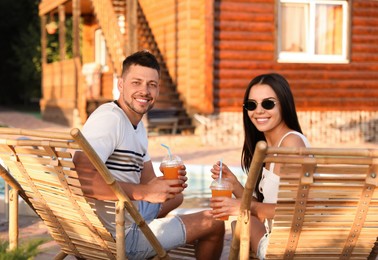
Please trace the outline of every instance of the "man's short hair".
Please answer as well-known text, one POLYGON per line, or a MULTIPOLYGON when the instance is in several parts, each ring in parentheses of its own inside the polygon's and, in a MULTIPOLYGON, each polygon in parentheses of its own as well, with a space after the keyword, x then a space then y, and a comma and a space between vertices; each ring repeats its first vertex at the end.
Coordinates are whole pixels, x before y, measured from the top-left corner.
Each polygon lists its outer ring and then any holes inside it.
POLYGON ((122 75, 124 75, 132 65, 138 65, 151 68, 157 70, 157 71, 160 77, 160 66, 156 58, 152 53, 147 50, 141 50, 130 55, 123 61, 122 70, 122 75))

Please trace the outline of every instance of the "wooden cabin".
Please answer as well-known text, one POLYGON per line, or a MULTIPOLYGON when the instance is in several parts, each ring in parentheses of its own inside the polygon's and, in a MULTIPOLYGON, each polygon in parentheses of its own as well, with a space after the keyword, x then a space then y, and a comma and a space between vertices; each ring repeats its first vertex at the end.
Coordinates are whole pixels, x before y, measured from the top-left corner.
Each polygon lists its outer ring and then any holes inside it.
POLYGON ((195 133, 201 135, 205 143, 243 143, 242 104, 244 92, 250 80, 261 73, 278 72, 287 78, 293 91, 302 128, 313 144, 322 145, 338 143, 345 144, 378 143, 378 1, 368 0, 309 1, 305 0, 159 0, 42 0, 39 7, 42 25, 43 97, 40 102, 43 118, 71 125, 83 123, 91 112, 100 104, 116 98, 115 87, 123 59, 130 53, 140 49, 148 49, 157 56, 163 68, 162 86, 158 104, 146 117, 150 133, 195 133), (46 48, 49 43, 48 24, 58 23, 56 34, 59 45, 60 61, 48 62, 46 48), (66 19, 72 19, 72 57, 67 58, 66 48, 66 19))

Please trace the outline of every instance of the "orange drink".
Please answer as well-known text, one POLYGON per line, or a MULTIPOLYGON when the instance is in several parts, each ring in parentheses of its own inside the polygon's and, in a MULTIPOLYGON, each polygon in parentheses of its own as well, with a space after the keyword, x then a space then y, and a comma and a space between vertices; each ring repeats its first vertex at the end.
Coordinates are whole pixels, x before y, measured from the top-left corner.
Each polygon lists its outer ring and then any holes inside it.
MULTIPOLYGON (((163 172, 164 178, 170 180, 179 178, 179 169, 181 168, 182 162, 180 158, 180 157, 173 155, 169 156, 166 156, 163 160, 160 167, 162 172, 163 172)), ((176 187, 180 187, 182 185, 173 185, 176 187)))
MULTIPOLYGON (((170 180, 174 179, 178 179, 179 175, 178 172, 181 166, 182 165, 178 165, 174 166, 162 166, 162 170, 163 172, 164 178, 170 180)), ((181 185, 173 185, 178 187, 181 185)))
POLYGON ((212 197, 231 197, 232 195, 232 190, 219 190, 213 189, 212 192, 212 197))
MULTIPOLYGON (((226 179, 222 179, 220 182, 219 179, 218 179, 213 181, 210 187, 212 191, 212 197, 227 197, 231 198, 232 196, 232 184, 226 179)), ((219 220, 228 220, 229 218, 229 216, 223 216, 225 217, 217 218, 219 220)))

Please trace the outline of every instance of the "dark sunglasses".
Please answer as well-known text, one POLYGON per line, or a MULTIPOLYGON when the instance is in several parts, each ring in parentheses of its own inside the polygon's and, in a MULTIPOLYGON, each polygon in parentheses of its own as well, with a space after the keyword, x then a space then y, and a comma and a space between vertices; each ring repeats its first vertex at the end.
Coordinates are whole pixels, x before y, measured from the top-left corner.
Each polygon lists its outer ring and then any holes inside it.
POLYGON ((249 111, 253 111, 257 108, 258 104, 261 104, 262 107, 267 110, 270 110, 274 108, 277 101, 276 101, 269 99, 265 99, 260 103, 259 103, 253 100, 247 100, 243 105, 244 108, 249 111))

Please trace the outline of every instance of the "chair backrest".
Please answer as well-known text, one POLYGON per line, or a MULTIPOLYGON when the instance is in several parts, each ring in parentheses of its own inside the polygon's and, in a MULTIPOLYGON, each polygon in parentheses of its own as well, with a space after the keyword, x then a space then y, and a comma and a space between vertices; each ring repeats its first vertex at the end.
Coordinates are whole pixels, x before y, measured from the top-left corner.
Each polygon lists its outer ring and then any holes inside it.
MULTIPOLYGON (((14 178, 22 189, 20 194, 44 222, 54 240, 61 246, 61 250, 66 254, 73 255, 80 258, 99 259, 116 259, 118 249, 118 255, 124 252, 124 239, 116 244, 115 240, 102 224, 91 206, 92 200, 84 196, 73 160, 74 153, 80 151, 85 153, 105 180, 113 190, 138 225, 143 225, 142 230, 153 245, 159 256, 165 257, 166 253, 162 248, 153 234, 135 208, 127 196, 120 188, 110 173, 78 129, 74 129, 69 133, 62 133, 5 128, 0 128, 0 157, 9 169, 8 175, 13 175, 4 178, 10 182, 14 178)), ((120 226, 119 230, 124 233, 124 227, 120 226)))
MULTIPOLYGON (((367 259, 371 253, 378 235, 378 163, 378 150, 374 149, 298 148, 267 148, 266 144, 255 150, 261 158, 259 162, 253 162, 261 166, 261 162, 280 164, 280 185, 273 227, 267 252, 266 259, 293 259, 297 258, 316 259, 328 259, 332 258, 351 259, 367 259)), ((251 174, 257 174, 260 169, 260 168, 251 174)))

